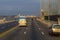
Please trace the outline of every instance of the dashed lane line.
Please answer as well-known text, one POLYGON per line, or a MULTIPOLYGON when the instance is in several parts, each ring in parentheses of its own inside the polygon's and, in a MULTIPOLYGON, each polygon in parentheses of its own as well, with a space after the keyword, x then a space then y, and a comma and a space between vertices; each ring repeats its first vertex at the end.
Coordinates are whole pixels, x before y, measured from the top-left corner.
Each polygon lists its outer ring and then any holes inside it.
POLYGON ((41 32, 42 35, 44 35, 44 32, 41 32))
MULTIPOLYGON (((38 27, 39 27, 39 26, 35 21, 34 19, 34 21, 37 26, 38 27)), ((42 32, 40 33, 43 35, 46 33, 42 32)), ((37 29, 41 30, 41 28, 39 28, 37 29)))

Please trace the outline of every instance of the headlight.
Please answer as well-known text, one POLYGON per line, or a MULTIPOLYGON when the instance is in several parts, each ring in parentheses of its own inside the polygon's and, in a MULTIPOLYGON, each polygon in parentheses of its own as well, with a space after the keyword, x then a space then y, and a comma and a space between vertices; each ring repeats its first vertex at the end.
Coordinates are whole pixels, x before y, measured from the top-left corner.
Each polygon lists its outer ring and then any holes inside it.
POLYGON ((55 31, 57 30, 53 28, 52 30, 55 31))

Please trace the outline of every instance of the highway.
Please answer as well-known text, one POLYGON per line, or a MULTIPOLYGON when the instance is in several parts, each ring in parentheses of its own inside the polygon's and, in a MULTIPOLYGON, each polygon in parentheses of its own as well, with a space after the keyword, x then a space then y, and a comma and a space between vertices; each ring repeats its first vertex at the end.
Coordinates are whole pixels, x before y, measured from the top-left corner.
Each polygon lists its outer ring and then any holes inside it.
POLYGON ((4 24, 0 24, 0 33, 2 33, 6 31, 7 30, 12 29, 10 28, 14 27, 18 25, 18 22, 17 21, 13 21, 13 22, 6 23, 4 24))
MULTIPOLYGON (((28 19, 27 20, 27 27, 18 27, 18 30, 16 31, 5 39, 6 40, 60 40, 60 37, 54 36, 50 36, 48 33, 48 29, 46 25, 40 22, 39 23, 36 19, 32 19, 30 18, 28 19)), ((5 35, 5 37, 6 37, 6 36, 5 35)))

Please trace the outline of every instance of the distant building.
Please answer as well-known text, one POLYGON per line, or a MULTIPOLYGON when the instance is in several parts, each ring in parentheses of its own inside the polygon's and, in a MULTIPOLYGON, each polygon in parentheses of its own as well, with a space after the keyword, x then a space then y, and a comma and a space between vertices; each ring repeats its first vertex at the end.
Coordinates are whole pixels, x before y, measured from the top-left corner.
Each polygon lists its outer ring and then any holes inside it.
POLYGON ((49 0, 49 14, 52 15, 58 15, 57 3, 57 0, 49 0))
MULTIPOLYGON (((57 21, 58 21, 58 17, 60 17, 60 0, 40 0, 40 13, 42 8, 44 11, 45 19, 49 20, 48 19, 48 15, 50 18, 50 20, 57 21)), ((41 13, 40 14, 41 16, 41 13)), ((43 16, 43 15, 42 14, 42 16, 43 16)))
POLYGON ((60 0, 57 0, 57 5, 58 15, 60 15, 60 0))
MULTIPOLYGON (((49 0, 40 0, 40 12, 41 12, 41 9, 43 9, 43 11, 46 11, 44 12, 48 14, 49 10, 49 0)), ((40 13, 40 14, 41 14, 41 13, 40 13)))
MULTIPOLYGON (((58 14, 58 8, 60 10, 58 6, 59 6, 60 3, 60 0, 59 3, 58 3, 58 0, 40 0, 40 11, 41 11, 41 9, 42 9, 47 12, 48 15, 57 15, 58 14), (58 4, 58 5, 57 5, 58 4)), ((59 12, 60 12, 60 11, 59 12)))

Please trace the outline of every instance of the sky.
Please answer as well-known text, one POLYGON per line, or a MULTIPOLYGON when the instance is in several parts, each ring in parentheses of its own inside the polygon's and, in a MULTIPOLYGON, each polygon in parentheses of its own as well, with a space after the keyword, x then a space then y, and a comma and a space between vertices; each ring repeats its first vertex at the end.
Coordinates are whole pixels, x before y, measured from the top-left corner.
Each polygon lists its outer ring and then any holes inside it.
POLYGON ((40 13, 40 0, 0 0, 0 15, 15 15, 19 14, 24 15, 37 15, 37 17, 40 13))

